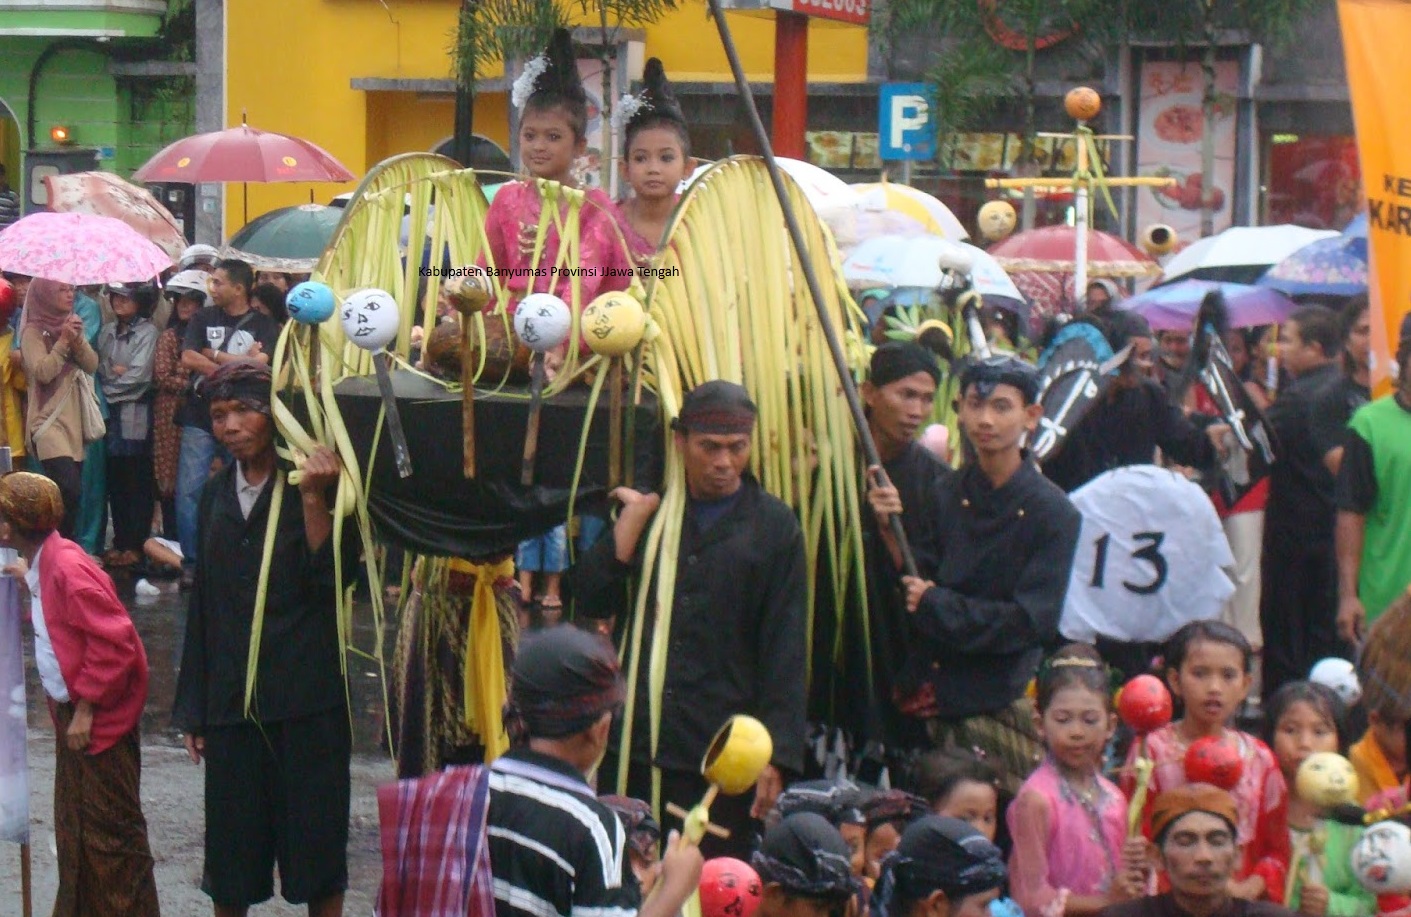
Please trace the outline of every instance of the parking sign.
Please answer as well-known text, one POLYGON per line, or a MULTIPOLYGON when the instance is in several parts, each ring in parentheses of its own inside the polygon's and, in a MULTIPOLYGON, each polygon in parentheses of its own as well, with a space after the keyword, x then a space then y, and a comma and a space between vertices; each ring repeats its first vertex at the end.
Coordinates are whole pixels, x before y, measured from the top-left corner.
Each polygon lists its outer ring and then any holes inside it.
POLYGON ((931 107, 935 92, 934 85, 923 83, 886 83, 879 88, 879 159, 890 161, 932 159, 936 154, 936 128, 931 118, 931 107))

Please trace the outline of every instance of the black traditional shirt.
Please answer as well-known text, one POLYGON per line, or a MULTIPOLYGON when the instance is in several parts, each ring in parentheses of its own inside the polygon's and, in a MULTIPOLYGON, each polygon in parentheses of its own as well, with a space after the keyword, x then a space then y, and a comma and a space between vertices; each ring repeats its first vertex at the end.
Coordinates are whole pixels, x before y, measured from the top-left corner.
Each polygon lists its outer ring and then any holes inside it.
MULTIPOLYGON (((745 713, 760 719, 772 734, 775 765, 798 773, 802 768, 805 727, 806 610, 807 592, 803 539, 794 511, 764 491, 748 474, 734 503, 703 531, 689 509, 682 527, 661 706, 657 767, 696 772, 712 737, 731 715, 745 713)), ((615 617, 628 626, 633 612, 627 601, 627 580, 634 567, 616 561, 614 540, 609 535, 587 553, 574 572, 577 609, 589 618, 615 617)), ((650 610, 642 638, 631 748, 633 761, 650 761, 649 664, 656 614, 650 610)), ((629 646, 625 672, 637 648, 629 646)))
MULTIPOLYGON (((275 483, 272 478, 257 497, 247 520, 237 497, 237 464, 232 462, 206 484, 201 496, 198 519, 197 576, 190 600, 173 717, 176 727, 189 732, 245 722, 244 704, 247 663, 263 549, 275 483)), ((345 680, 342 676, 336 618, 335 568, 332 535, 317 552, 309 552, 299 489, 286 485, 272 554, 251 720, 270 723, 328 711, 346 704, 345 680)), ((355 559, 355 538, 346 538, 344 572, 348 575, 355 559)))

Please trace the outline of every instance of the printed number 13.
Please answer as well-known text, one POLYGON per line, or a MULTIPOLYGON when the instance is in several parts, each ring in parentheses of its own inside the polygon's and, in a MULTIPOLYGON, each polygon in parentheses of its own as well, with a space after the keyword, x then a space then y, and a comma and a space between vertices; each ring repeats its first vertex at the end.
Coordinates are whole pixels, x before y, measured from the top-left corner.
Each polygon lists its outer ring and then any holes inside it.
MULTIPOLYGON (((1166 582, 1169 572, 1168 560, 1159 552, 1165 537, 1164 532, 1144 532, 1133 535, 1136 542, 1146 542, 1143 546, 1132 552, 1132 558, 1149 562, 1154 569, 1155 577, 1151 583, 1141 585, 1123 581, 1122 586, 1136 595, 1150 595, 1159 591, 1166 582)), ((1089 584, 1094 588, 1105 588, 1105 570, 1111 535, 1106 534, 1097 539, 1093 576, 1089 584)))

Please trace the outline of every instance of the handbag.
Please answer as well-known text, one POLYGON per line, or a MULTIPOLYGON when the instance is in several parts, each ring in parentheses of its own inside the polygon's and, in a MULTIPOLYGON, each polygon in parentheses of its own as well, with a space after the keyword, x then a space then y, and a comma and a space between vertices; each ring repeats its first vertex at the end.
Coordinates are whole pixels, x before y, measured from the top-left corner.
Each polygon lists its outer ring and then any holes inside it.
POLYGON ((83 442, 85 446, 106 436, 106 423, 101 413, 92 376, 81 369, 75 368, 73 373, 74 382, 68 386, 59 402, 42 424, 30 435, 29 440, 31 449, 35 448, 35 444, 50 428, 66 408, 68 402, 77 391, 80 399, 81 429, 83 442))
POLYGON ((77 379, 74 388, 80 401, 82 437, 85 445, 98 441, 105 437, 107 428, 98 400, 93 376, 80 369, 75 369, 77 379))

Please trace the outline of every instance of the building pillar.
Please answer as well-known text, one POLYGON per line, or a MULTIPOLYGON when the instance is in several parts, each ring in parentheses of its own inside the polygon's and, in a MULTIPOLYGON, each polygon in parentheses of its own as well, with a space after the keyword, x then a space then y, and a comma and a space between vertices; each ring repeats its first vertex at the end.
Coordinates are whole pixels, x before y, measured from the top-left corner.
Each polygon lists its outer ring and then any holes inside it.
MULTIPOLYGON (((225 0, 195 0, 196 27, 195 31, 196 83, 196 130, 201 133, 225 129, 225 0)), ((223 242, 222 183, 206 183, 196 186, 196 241, 220 246, 223 242)))

